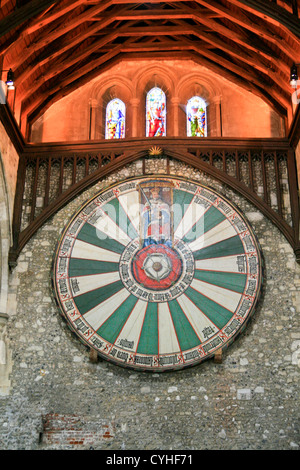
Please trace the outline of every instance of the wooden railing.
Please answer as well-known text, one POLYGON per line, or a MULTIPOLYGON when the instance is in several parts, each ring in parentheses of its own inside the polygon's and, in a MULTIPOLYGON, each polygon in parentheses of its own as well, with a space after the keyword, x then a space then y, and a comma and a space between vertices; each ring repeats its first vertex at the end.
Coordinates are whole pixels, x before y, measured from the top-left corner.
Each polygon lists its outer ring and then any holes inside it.
POLYGON ((121 141, 84 142, 76 144, 50 144, 26 146, 21 157, 18 174, 18 190, 15 203, 13 226, 14 241, 10 254, 10 265, 14 265, 20 252, 30 238, 43 223, 74 197, 87 188, 111 173, 137 160, 141 160, 141 174, 153 173, 153 159, 160 164, 162 174, 172 174, 176 162, 190 165, 221 181, 245 197, 279 228, 295 251, 297 260, 300 260, 299 229, 299 206, 295 155, 287 139, 254 139, 246 140, 224 139, 202 139, 158 138, 153 140, 149 139, 125 139, 121 141), (154 147, 160 147, 163 154, 151 156, 148 150, 154 147))

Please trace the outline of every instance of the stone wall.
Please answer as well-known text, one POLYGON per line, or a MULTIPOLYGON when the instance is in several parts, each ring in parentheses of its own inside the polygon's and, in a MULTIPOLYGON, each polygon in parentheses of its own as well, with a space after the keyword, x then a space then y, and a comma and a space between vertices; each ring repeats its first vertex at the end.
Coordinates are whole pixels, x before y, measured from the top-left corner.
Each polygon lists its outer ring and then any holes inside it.
POLYGON ((19 159, 18 154, 4 128, 0 121, 0 396, 8 393, 10 385, 9 377, 9 373, 11 369, 11 353, 7 336, 7 324, 8 299, 9 295, 8 290, 9 273, 8 264, 8 255, 12 240, 12 233, 11 229, 14 201, 16 186, 18 162, 19 159))
POLYGON ((282 119, 259 97, 192 61, 168 60, 144 60, 139 61, 122 61, 97 77, 55 103, 32 124, 31 142, 54 142, 105 139, 105 112, 107 104, 112 98, 120 98, 126 105, 126 125, 125 138, 144 137, 146 128, 145 114, 146 93, 154 86, 160 87, 166 93, 167 107, 166 132, 168 137, 173 136, 186 137, 186 103, 194 95, 200 95, 207 103, 207 117, 208 137, 258 138, 281 137, 285 135, 282 119))
MULTIPOLYGON (((133 371, 116 366, 105 361, 91 362, 86 348, 70 330, 60 315, 52 294, 51 277, 52 258, 61 232, 71 216, 83 202, 108 185, 131 176, 142 175, 142 162, 138 161, 90 188, 61 210, 39 230, 24 248, 10 280, 10 296, 11 300, 7 333, 13 353, 10 395, 0 397, 0 449, 108 449, 112 450, 273 449, 299 449, 299 400, 298 396, 300 357, 299 304, 300 268, 296 265, 292 249, 277 228, 249 203, 224 185, 189 167, 174 161, 169 162, 171 173, 191 178, 212 187, 238 205, 252 224, 261 245, 265 264, 265 276, 263 294, 256 312, 245 330, 225 353, 221 365, 209 360, 198 366, 180 371, 158 374, 133 371)), ((161 172, 161 161, 148 161, 147 171, 161 172)))

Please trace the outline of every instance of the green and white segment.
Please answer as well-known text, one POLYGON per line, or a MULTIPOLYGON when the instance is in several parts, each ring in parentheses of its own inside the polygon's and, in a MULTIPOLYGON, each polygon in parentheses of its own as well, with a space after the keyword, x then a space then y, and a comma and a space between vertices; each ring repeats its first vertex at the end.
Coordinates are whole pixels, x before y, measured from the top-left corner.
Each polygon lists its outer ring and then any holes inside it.
POLYGON ((174 243, 181 242, 180 256, 186 251, 192 252, 193 264, 192 279, 184 286, 184 272, 177 284, 165 291, 152 293, 137 283, 129 289, 121 274, 121 258, 127 248, 129 254, 134 239, 137 247, 140 240, 140 209, 137 185, 150 179, 145 177, 125 181, 103 191, 84 205, 66 226, 55 254, 53 270, 54 290, 62 313, 72 329, 86 345, 97 350, 100 356, 119 365, 136 369, 156 371, 174 370, 197 364, 214 355, 218 349, 227 347, 245 326, 258 301, 262 282, 262 265, 259 247, 250 225, 241 214, 229 201, 212 190, 197 183, 174 177, 158 177, 155 182, 168 181, 173 182, 173 223, 174 243), (173 295, 174 288, 182 288, 182 292, 173 295))

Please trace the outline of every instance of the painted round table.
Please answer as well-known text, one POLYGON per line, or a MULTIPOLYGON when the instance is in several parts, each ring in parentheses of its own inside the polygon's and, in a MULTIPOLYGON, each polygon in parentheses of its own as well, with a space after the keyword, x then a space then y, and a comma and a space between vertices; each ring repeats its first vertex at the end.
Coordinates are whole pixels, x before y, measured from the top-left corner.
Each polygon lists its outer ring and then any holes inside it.
POLYGON ((175 177, 151 177, 133 178, 107 188, 84 204, 64 229, 54 256, 53 269, 53 283, 56 298, 62 314, 71 328, 86 345, 96 350, 101 357, 119 365, 145 371, 175 370, 200 363, 228 346, 244 328, 258 301, 262 283, 262 262, 258 242, 247 220, 231 202, 211 189, 196 182, 175 177))

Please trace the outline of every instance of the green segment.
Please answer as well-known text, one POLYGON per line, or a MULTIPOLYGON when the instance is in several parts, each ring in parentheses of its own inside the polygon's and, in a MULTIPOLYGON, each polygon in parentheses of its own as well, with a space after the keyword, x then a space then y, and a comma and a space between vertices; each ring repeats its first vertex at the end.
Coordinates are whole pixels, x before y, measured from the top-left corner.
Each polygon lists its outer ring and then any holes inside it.
POLYGON ((153 302, 149 302, 146 310, 144 322, 137 350, 137 353, 143 354, 156 355, 158 354, 158 304, 153 302))
POLYGON ((185 212, 189 206, 194 196, 194 195, 182 190, 174 189, 173 192, 173 222, 174 232, 175 232, 180 222, 183 217, 185 212))
POLYGON ((113 200, 103 206, 103 210, 116 224, 119 227, 132 239, 138 238, 138 234, 135 229, 127 215, 122 206, 117 199, 113 199, 113 200))
POLYGON ((169 302, 169 306, 175 329, 178 339, 181 351, 185 351, 192 348, 198 346, 201 342, 184 313, 181 307, 176 299, 169 302))
POLYGON ((135 296, 131 295, 113 312, 113 313, 101 326, 97 331, 98 334, 107 341, 113 344, 116 340, 138 300, 135 296))
POLYGON ((124 286, 121 281, 117 281, 112 283, 94 290, 85 293, 73 298, 80 313, 83 315, 87 312, 95 307, 115 294, 125 287, 124 286))
POLYGON ((187 233, 183 239, 187 244, 193 241, 197 238, 204 234, 226 219, 226 218, 219 210, 212 206, 203 215, 194 225, 191 230, 187 233))
POLYGON ((119 271, 119 264, 114 262, 107 262, 92 260, 72 258, 71 257, 69 265, 69 277, 75 277, 85 275, 90 275, 106 273, 119 271))
POLYGON ((192 288, 190 286, 185 293, 190 300, 220 329, 223 328, 233 316, 233 312, 230 311, 206 297, 192 288))
POLYGON ((226 256, 236 255, 244 253, 244 248, 242 243, 238 235, 232 237, 214 244, 205 248, 197 250, 193 253, 195 260, 207 259, 226 256))
POLYGON ((207 282, 214 285, 231 290, 236 292, 243 293, 246 285, 247 278, 246 274, 237 273, 217 272, 213 271, 195 270, 194 277, 195 278, 201 281, 207 282))
POLYGON ((86 223, 82 228, 79 233, 77 237, 80 240, 97 246, 101 248, 116 252, 121 254, 124 250, 124 246, 117 241, 111 238, 106 234, 88 223, 86 223))

